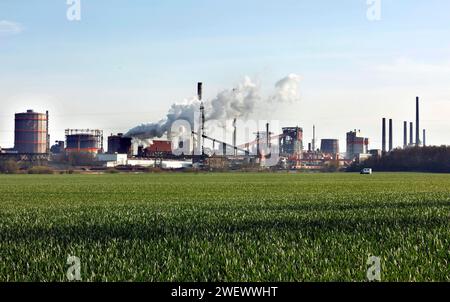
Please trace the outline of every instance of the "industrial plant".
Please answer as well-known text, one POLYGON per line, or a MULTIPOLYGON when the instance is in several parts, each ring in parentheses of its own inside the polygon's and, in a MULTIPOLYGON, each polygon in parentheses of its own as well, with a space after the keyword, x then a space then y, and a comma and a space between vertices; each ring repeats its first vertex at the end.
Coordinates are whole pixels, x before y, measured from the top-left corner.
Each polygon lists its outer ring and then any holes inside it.
MULTIPOLYGON (((206 128, 206 108, 203 102, 203 83, 198 83, 197 90, 199 105, 198 120, 193 123, 182 141, 168 130, 156 139, 154 138, 146 140, 122 133, 112 134, 107 137, 107 148, 104 148, 104 135, 102 130, 94 129, 66 129, 65 134, 65 141, 57 141, 50 147, 49 122, 49 112, 38 113, 31 110, 15 114, 14 148, 0 148, 0 161, 12 160, 37 165, 52 165, 77 154, 89 155, 92 160, 88 165, 97 170, 114 168, 128 170, 151 168, 156 168, 172 170, 195 169, 211 171, 218 170, 268 169, 289 170, 322 170, 327 168, 342 169, 356 162, 362 162, 372 157, 381 157, 394 150, 394 124, 392 119, 382 118, 382 150, 369 149, 370 140, 359 130, 355 129, 346 133, 346 152, 341 152, 338 138, 323 138, 319 145, 316 136, 316 126, 313 125, 312 142, 304 142, 304 129, 296 125, 291 127, 283 127, 280 134, 272 132, 270 123, 266 123, 264 129, 253 134, 253 140, 243 144, 237 144, 238 131, 236 117, 233 122, 231 142, 224 141, 208 135, 206 128), (168 139, 159 138, 164 136, 168 139)), ((417 96, 416 103, 415 136, 414 140, 414 122, 403 121, 403 148, 426 146, 426 130, 420 130, 420 101, 417 96)))

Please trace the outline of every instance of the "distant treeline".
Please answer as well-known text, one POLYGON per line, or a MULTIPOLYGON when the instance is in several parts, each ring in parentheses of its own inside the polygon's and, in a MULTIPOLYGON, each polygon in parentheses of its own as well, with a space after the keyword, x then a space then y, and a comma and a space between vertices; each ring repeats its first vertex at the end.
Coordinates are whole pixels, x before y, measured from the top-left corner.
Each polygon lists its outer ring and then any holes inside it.
POLYGON ((371 168, 375 171, 410 172, 425 172, 446 173, 450 173, 450 147, 446 146, 434 147, 419 147, 403 149, 396 149, 381 157, 373 157, 361 163, 354 163, 349 169, 349 171, 359 171, 364 168, 371 168))

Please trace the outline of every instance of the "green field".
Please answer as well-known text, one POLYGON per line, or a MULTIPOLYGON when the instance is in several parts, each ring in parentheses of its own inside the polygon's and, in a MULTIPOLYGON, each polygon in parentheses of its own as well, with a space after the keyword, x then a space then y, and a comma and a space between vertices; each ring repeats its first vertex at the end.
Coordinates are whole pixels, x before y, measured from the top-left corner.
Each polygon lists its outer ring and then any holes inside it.
POLYGON ((0 176, 0 281, 66 281, 67 255, 77 255, 81 260, 83 281, 366 281, 368 256, 382 257, 382 281, 450 281, 450 175, 420 174, 377 174, 370 176, 355 174, 173 174, 169 174, 53 175, 44 176, 24 175, 0 176))

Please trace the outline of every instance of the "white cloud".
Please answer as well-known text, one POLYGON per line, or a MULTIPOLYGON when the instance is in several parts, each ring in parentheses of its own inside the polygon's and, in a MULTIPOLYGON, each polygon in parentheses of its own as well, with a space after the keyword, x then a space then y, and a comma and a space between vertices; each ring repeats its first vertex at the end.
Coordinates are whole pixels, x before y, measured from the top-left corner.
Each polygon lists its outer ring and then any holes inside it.
POLYGON ((1 20, 0 23, 0 36, 10 35, 14 35, 19 34, 23 31, 23 26, 19 23, 11 21, 5 20, 1 20))

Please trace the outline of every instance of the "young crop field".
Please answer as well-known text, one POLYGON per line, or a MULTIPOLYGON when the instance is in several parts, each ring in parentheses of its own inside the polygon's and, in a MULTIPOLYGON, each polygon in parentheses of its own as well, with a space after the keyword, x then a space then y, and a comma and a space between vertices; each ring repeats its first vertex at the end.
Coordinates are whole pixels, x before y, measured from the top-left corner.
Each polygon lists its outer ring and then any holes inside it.
POLYGON ((381 281, 450 281, 450 175, 393 173, 368 175, 350 174, 226 173, 222 174, 163 173, 159 174, 65 175, 0 175, 0 281, 67 281, 68 255, 80 258, 82 281, 366 281, 369 256, 381 258, 381 281))

